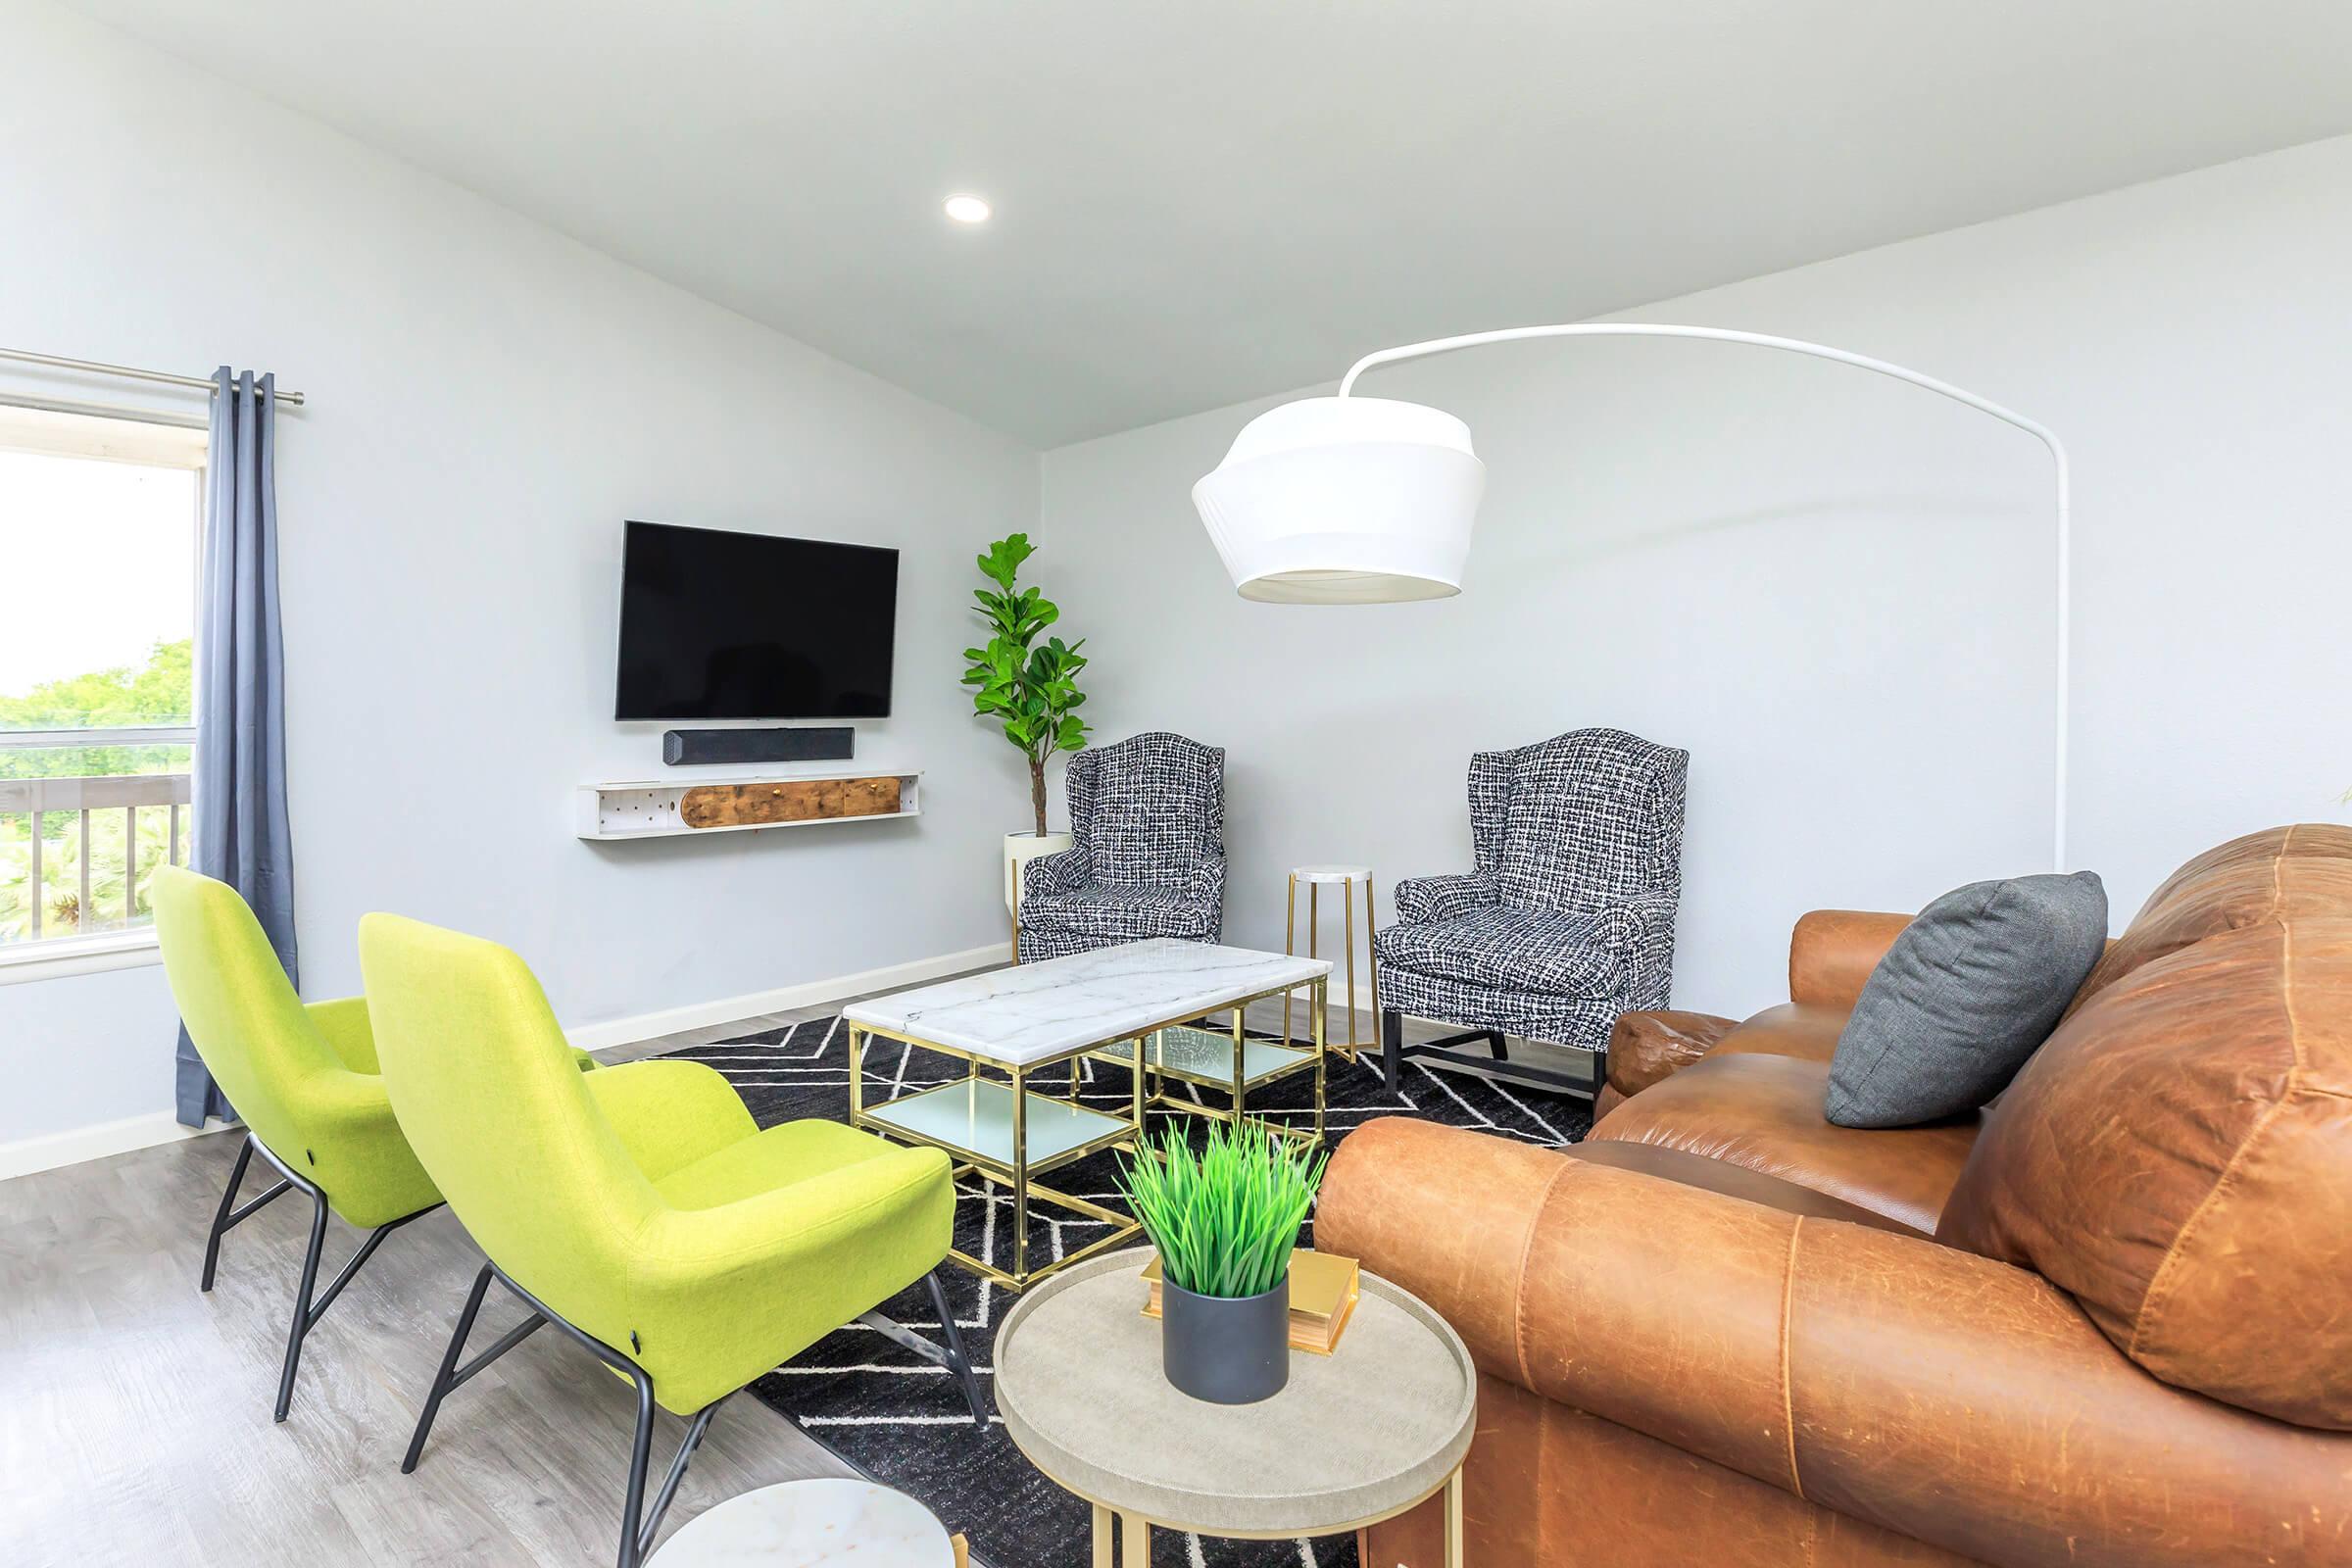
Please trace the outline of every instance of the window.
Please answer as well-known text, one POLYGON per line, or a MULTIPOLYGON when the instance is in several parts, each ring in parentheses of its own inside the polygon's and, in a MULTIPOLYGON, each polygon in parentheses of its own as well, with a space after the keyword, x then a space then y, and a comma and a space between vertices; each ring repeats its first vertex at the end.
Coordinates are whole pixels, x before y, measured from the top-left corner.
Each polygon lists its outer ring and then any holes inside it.
POLYGON ((0 406, 0 973, 26 960, 138 950, 152 944, 148 884, 157 865, 186 861, 192 826, 189 784, 195 729, 192 664, 206 435, 183 425, 0 406))

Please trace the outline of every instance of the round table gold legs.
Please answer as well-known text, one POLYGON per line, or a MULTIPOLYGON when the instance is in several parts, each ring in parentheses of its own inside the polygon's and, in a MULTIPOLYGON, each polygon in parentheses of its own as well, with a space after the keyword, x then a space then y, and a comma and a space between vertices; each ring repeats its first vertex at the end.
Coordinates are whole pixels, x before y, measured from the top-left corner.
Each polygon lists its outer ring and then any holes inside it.
MULTIPOLYGON (((1150 1568, 1152 1522, 1142 1515, 1117 1511, 1100 1503, 1092 1503, 1092 1542, 1091 1568, 1150 1568), (1116 1561, 1114 1565, 1114 1519, 1117 1527, 1116 1561)), ((1466 1568, 1466 1534, 1464 1510, 1464 1470, 1458 1465, 1444 1483, 1444 1568, 1466 1568)), ((1426 1495, 1417 1506, 1428 1503, 1426 1495)))
POLYGON ((1117 1521, 1119 1541, 1118 1568, 1150 1568, 1150 1523, 1140 1515, 1118 1512, 1099 1503, 1093 1504, 1092 1568, 1114 1568, 1113 1520, 1117 1521))

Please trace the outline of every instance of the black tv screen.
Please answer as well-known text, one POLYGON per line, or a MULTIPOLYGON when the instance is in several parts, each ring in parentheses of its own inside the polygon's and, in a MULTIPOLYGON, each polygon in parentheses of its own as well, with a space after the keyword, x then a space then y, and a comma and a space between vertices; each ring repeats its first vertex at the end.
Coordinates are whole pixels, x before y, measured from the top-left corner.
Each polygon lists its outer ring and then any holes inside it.
POLYGON ((616 688, 616 719, 755 719, 881 717, 890 713, 898 552, 893 549, 632 521, 626 523, 616 688))

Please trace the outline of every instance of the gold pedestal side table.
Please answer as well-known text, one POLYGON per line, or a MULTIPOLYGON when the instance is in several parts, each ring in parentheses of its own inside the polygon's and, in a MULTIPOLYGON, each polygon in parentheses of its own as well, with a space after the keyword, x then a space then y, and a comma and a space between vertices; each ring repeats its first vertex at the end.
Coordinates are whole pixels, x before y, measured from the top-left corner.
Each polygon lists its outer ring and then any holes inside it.
MULTIPOLYGON (((1308 892, 1308 956, 1318 956, 1320 887, 1332 884, 1340 889, 1344 913, 1343 933, 1348 1013, 1346 1042, 1330 1041, 1329 1049, 1354 1062, 1365 1041, 1359 1044, 1357 1033, 1353 926, 1353 913, 1356 890, 1361 888, 1368 943, 1376 928, 1372 872, 1367 865, 1324 863, 1295 866, 1289 874, 1288 912, 1286 918, 1286 954, 1295 954, 1298 889, 1304 883, 1308 892)), ((1371 1009, 1375 1021, 1379 1018, 1378 958, 1368 952, 1371 1009)), ((1285 994, 1283 1039, 1285 1046, 1292 1044, 1292 996, 1285 994)))

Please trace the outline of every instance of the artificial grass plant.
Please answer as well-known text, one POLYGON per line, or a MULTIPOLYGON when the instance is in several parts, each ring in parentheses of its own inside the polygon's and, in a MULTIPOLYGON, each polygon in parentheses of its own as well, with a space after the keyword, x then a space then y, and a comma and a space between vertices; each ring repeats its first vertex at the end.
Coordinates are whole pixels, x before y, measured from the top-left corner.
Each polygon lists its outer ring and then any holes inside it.
POLYGON ((1182 1125, 1165 1127, 1157 1138, 1145 1138, 1139 1154, 1126 1160, 1117 1184, 1157 1250, 1164 1281, 1197 1295, 1227 1299, 1262 1295, 1284 1280, 1298 1237, 1323 1175, 1327 1155, 1299 1148, 1256 1122, 1245 1119, 1237 1126, 1211 1122, 1204 1146, 1196 1152, 1182 1125))

